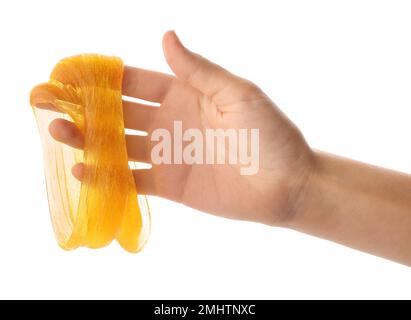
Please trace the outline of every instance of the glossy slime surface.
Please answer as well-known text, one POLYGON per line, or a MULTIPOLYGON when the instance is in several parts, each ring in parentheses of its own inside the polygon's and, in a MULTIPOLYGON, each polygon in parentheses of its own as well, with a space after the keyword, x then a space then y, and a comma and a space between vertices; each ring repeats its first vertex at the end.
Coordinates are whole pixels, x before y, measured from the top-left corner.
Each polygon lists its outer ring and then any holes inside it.
POLYGON ((123 64, 120 58, 97 55, 79 55, 61 60, 52 71, 49 81, 33 88, 30 95, 30 103, 33 107, 44 149, 45 172, 50 213, 57 241, 62 248, 69 250, 82 246, 93 248, 104 247, 116 239, 123 248, 130 252, 137 252, 142 249, 148 237, 150 220, 149 210, 145 197, 137 194, 134 178, 128 166, 121 93, 123 72, 123 64), (53 140, 48 133, 48 125, 54 118, 64 118, 72 120, 84 135, 84 150, 78 150, 53 140), (72 167, 79 162, 84 164, 83 177, 81 182, 75 179, 71 173, 72 167))

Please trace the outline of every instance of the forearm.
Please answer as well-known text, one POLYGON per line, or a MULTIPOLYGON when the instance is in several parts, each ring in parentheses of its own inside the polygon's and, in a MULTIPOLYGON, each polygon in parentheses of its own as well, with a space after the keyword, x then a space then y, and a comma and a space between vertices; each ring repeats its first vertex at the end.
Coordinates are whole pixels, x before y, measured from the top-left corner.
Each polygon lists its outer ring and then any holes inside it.
POLYGON ((289 226, 293 229, 327 239, 364 251, 406 264, 411 265, 411 176, 401 173, 318 152, 316 152, 316 168, 300 197, 296 213, 289 226))

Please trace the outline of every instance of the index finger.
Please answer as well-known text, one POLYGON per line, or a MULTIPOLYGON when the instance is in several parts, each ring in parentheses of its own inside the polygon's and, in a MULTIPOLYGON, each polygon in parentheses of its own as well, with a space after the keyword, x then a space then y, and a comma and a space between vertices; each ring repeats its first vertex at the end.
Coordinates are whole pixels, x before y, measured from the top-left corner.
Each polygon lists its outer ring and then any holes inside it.
POLYGON ((170 87, 174 77, 170 75, 158 72, 128 66, 124 66, 124 70, 122 86, 122 91, 123 95, 161 103, 164 99, 170 87))

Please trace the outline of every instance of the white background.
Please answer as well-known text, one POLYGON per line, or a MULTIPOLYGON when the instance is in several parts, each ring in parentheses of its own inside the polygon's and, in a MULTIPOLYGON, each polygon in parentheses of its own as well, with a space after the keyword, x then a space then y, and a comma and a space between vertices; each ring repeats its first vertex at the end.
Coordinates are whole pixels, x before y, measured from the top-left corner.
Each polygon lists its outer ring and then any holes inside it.
POLYGON ((162 33, 174 28, 187 46, 231 70, 258 83, 301 129, 313 147, 371 163, 411 173, 410 125, 411 105, 411 3, 406 1, 186 1, 14 1, 0 2, 0 90, 1 94, 0 221, 0 298, 315 298, 411 298, 411 270, 406 267, 298 233, 251 223, 231 221, 207 215, 158 198, 150 198, 153 222, 152 235, 144 251, 137 255, 128 254, 115 245, 96 251, 81 249, 67 254, 56 245, 49 220, 40 141, 28 101, 31 86, 47 80, 53 65, 61 58, 80 53, 98 53, 118 55, 129 65, 169 72, 161 51, 162 33))

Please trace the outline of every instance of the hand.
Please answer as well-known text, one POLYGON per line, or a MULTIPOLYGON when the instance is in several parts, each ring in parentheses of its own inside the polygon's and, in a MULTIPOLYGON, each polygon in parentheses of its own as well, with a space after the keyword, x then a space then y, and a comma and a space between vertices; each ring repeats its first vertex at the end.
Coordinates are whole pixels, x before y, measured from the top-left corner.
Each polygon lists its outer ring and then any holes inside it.
MULTIPOLYGON (((156 128, 163 128, 173 132, 174 121, 182 121, 183 130, 190 128, 200 129, 204 133, 207 128, 236 129, 259 129, 259 171, 252 175, 240 175, 241 165, 237 164, 153 164, 152 169, 133 170, 139 193, 163 197, 203 211, 229 218, 255 221, 273 225, 283 225, 294 216, 301 195, 313 170, 314 156, 300 132, 259 88, 249 81, 236 76, 185 48, 173 31, 164 35, 163 44, 165 57, 175 76, 125 66, 123 84, 123 95, 160 103, 160 108, 132 102, 123 101, 125 127, 148 132, 148 136, 126 135, 127 149, 130 160, 151 163, 151 148, 158 142, 151 142, 150 135, 156 128)), ((57 140, 76 148, 83 148, 83 138, 74 124, 64 119, 57 119, 50 124, 50 133, 57 140)), ((73 168, 73 174, 81 180, 82 165, 73 168)))

